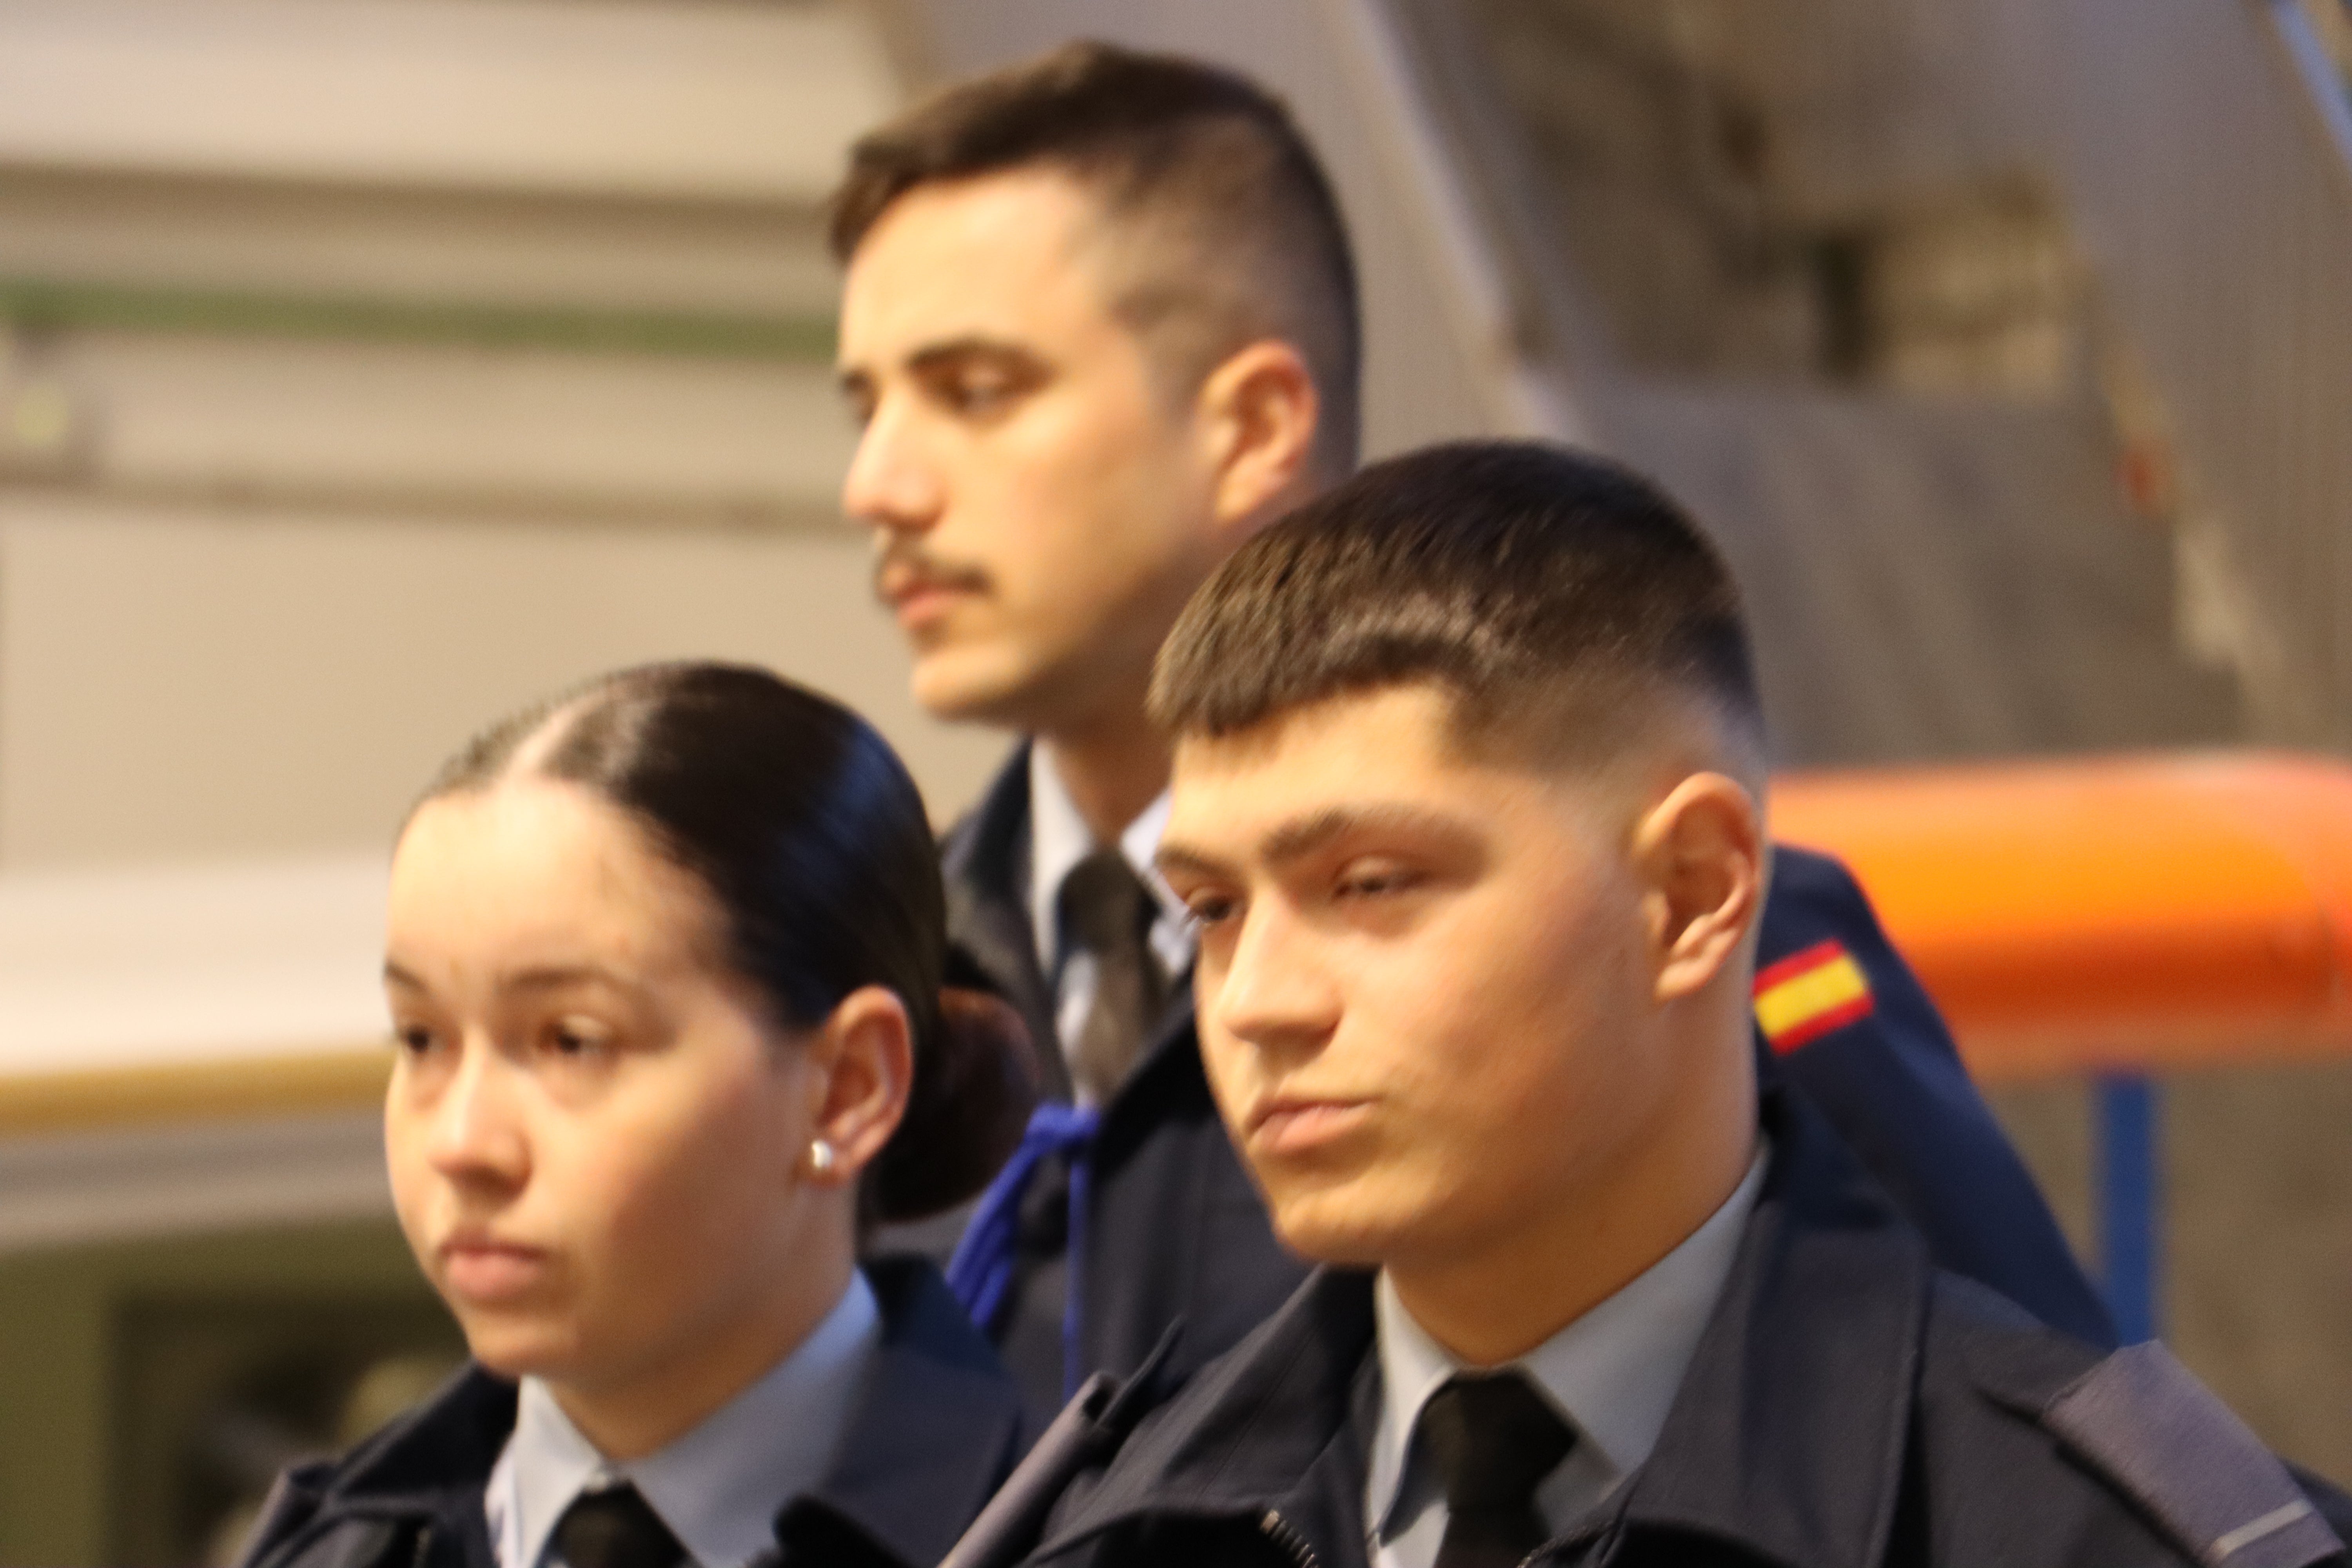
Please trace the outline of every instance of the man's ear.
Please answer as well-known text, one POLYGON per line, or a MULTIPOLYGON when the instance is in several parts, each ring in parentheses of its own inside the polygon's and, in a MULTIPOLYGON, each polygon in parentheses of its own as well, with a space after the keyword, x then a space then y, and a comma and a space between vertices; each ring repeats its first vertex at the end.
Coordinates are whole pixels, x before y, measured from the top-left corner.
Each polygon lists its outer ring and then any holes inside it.
POLYGON ((1643 903, 1652 956, 1654 998, 1663 1005, 1702 991, 1732 963, 1761 912, 1769 850, 1761 813, 1749 791, 1725 773, 1701 773, 1685 777, 1636 826, 1633 857, 1644 882, 1643 903))
POLYGON ((848 1186, 881 1151, 905 1115, 912 1081, 912 1024, 903 1001, 887 987, 867 984, 844 996, 807 1046, 814 1068, 812 1139, 828 1146, 831 1153, 819 1164, 803 1163, 803 1177, 817 1184, 848 1186))
POLYGON ((1214 514, 1218 527, 1251 530, 1286 509, 1309 479, 1319 415, 1319 399, 1311 371, 1300 353, 1287 342, 1269 338, 1246 344, 1213 368, 1199 392, 1198 411, 1214 474, 1214 514))

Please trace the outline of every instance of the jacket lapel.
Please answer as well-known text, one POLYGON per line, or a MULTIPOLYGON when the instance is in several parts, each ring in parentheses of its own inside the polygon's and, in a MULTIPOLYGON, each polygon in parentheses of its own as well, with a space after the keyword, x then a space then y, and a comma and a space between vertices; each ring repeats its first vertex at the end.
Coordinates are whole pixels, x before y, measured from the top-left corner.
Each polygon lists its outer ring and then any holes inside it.
POLYGON ((1769 1557, 1807 1568, 1870 1568, 1885 1557, 1898 1503, 1933 1271, 1923 1244, 1890 1210, 1818 1115, 1786 1096, 1769 1095, 1764 1108, 1774 1147, 1772 1165, 1724 1292, 1678 1392, 1653 1458, 1629 1483, 1621 1515, 1627 1528, 1684 1531, 1739 1541, 1769 1557))
POLYGON ((456 1539, 443 1542, 434 1560, 448 1561, 451 1551, 466 1563, 488 1565, 493 1558, 483 1511, 483 1486, 515 1425, 516 1385, 470 1363, 426 1403, 367 1440, 341 1463, 291 1474, 278 1485, 254 1539, 272 1543, 249 1561, 261 1565, 305 1560, 328 1532, 350 1532, 354 1552, 365 1540, 389 1545, 403 1529, 424 1523, 456 1539))
POLYGON ((1028 742, 1022 743, 1001 768, 979 805, 950 831, 941 849, 950 953, 950 984, 982 985, 1018 1009, 1030 1029, 1047 1097, 1067 1101, 1072 1096, 1068 1070, 1057 1045, 1051 993, 1039 965, 1036 941, 1028 912, 1031 853, 1028 742))
POLYGON ((1321 1268, 1259 1330, 1202 1373, 1170 1410, 1175 1419, 1150 1422, 1136 1434, 1113 1472, 1056 1524, 1036 1556, 1048 1559, 1127 1521, 1153 1513, 1240 1521, 1256 1528, 1271 1511, 1306 1540, 1324 1563, 1345 1564, 1362 1562, 1361 1499, 1365 1475, 1361 1402, 1379 1397, 1370 1352, 1374 1332, 1370 1276, 1321 1268))
POLYGON ((898 1563, 919 1568, 943 1557, 1010 1469, 1024 1445, 1019 1392, 929 1263, 904 1258, 870 1260, 865 1268, 882 1310, 883 1335, 833 1466, 823 1484, 782 1510, 776 1529, 784 1564, 838 1564, 843 1523, 898 1563))

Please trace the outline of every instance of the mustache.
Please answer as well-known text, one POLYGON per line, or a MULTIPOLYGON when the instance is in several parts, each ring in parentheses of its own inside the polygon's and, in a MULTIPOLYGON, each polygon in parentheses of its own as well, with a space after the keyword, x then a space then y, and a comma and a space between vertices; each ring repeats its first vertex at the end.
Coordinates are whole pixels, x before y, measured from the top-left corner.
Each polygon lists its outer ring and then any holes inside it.
POLYGON ((987 586, 987 576, 980 567, 947 563, 911 545, 894 543, 877 554, 871 573, 871 587, 875 597, 886 604, 908 593, 931 586, 980 591, 987 586))

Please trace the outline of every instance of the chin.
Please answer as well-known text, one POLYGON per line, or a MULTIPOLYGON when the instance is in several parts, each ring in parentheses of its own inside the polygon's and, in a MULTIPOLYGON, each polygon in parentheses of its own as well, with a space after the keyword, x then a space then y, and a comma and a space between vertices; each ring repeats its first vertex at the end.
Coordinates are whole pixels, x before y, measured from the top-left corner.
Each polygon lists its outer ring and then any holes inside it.
POLYGON ((909 684, 916 702, 932 718, 942 721, 983 723, 1004 728, 1021 728, 1025 708, 1018 683, 978 667, 980 661, 968 655, 944 649, 918 658, 909 684))
POLYGON ((510 1380, 530 1375, 562 1382, 577 1373, 583 1348, 572 1325, 517 1315, 461 1312, 457 1313, 472 1359, 488 1370, 510 1380))
POLYGON ((1376 1205, 1367 1204, 1353 1194, 1324 1191, 1278 1202, 1274 1206, 1275 1230, 1284 1246, 1312 1262, 1343 1268, 1379 1268, 1392 1255, 1400 1238, 1410 1228, 1376 1205))

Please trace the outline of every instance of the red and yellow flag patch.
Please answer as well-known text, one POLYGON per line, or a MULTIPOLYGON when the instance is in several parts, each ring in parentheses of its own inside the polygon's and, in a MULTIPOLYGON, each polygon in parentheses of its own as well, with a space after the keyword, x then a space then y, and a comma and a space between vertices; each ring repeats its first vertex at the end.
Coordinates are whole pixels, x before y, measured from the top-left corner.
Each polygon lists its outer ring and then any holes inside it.
POLYGON ((1841 942, 1832 937, 1759 970, 1754 982, 1754 1013, 1769 1045, 1777 1055, 1789 1053, 1829 1032, 1870 1015, 1875 1006, 1865 973, 1841 942))

